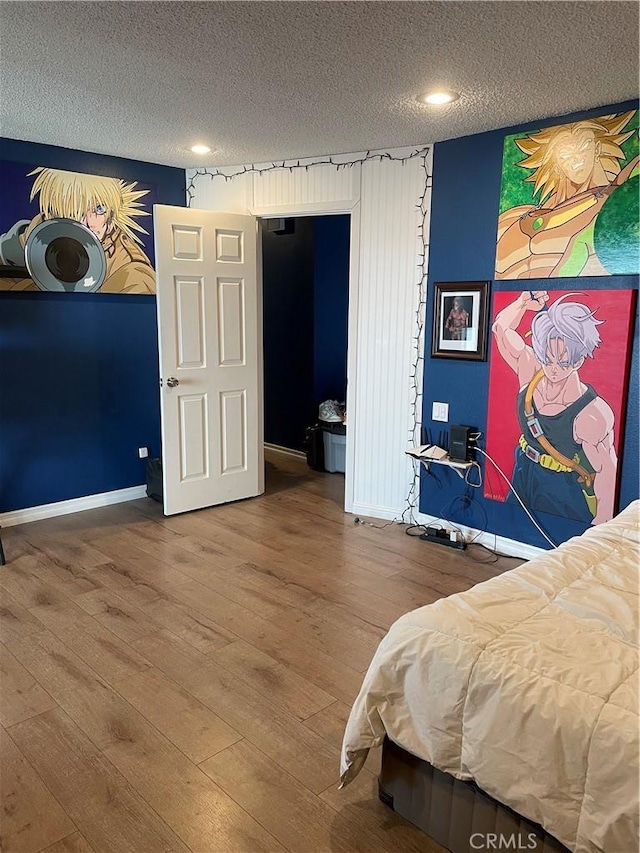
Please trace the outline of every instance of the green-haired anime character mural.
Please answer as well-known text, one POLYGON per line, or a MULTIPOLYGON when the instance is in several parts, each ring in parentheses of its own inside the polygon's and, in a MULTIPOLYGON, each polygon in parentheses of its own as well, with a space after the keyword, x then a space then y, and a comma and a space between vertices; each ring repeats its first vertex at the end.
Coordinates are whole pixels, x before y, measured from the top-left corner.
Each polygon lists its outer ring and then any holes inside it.
POLYGON ((632 110, 551 127, 534 132, 506 137, 504 147, 500 212, 498 223, 495 271, 497 279, 518 279, 635 274, 639 269, 638 162, 638 110, 632 110))
POLYGON ((35 176, 28 201, 38 203, 38 213, 30 219, 21 219, 0 236, 0 262, 4 269, 4 276, 0 280, 0 289, 76 292, 155 294, 155 272, 139 236, 148 234, 136 220, 150 215, 140 200, 150 192, 122 179, 41 167, 36 167, 28 176, 35 176), (22 268, 22 276, 8 277, 12 267, 22 268))

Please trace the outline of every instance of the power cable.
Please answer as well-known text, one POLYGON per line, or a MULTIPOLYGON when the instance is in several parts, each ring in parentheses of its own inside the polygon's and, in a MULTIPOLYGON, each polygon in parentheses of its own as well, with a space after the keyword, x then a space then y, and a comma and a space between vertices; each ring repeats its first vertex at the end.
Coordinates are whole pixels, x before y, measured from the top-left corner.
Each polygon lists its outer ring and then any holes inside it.
POLYGON ((533 524, 545 539, 553 548, 559 547, 545 532, 526 506, 507 476, 494 459, 484 450, 476 445, 476 450, 488 459, 504 480, 533 524))

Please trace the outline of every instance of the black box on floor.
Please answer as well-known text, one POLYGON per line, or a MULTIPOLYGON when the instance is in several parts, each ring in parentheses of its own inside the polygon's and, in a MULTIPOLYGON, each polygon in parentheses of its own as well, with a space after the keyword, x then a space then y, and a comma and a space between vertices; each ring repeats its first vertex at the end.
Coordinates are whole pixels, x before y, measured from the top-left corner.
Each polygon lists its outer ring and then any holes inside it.
POLYGON ((305 444, 307 463, 312 470, 324 471, 324 453, 323 428, 319 425, 315 425, 306 428, 305 444))
POLYGON ((163 497, 162 460, 159 458, 149 458, 146 464, 146 492, 147 496, 158 502, 163 503, 163 497))

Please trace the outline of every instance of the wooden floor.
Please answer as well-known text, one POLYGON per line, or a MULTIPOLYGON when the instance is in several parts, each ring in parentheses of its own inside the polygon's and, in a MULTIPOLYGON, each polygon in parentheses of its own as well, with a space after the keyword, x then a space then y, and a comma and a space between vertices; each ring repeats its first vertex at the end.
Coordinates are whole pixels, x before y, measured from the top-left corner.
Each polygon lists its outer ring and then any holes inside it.
POLYGON ((350 707, 375 648, 393 620, 406 611, 468 587, 518 563, 509 559, 483 566, 464 554, 409 538, 398 524, 379 530, 359 525, 341 510, 343 477, 312 472, 301 462, 271 458, 267 465, 267 494, 261 498, 169 518, 149 499, 4 529, 3 538, 8 564, 0 569, 1 674, 2 848, 5 853, 99 853, 227 852, 440 851, 439 846, 377 801, 376 776, 380 756, 371 754, 361 775, 343 792, 337 789, 341 736, 350 707))

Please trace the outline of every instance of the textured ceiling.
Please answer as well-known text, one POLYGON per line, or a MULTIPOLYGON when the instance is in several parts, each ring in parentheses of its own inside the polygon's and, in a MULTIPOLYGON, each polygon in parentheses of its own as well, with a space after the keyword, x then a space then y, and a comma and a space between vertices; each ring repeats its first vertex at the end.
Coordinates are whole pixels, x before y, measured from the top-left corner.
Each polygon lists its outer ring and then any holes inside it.
POLYGON ((270 2, 1 2, 2 84, 0 124, 4 136, 184 167, 205 164, 234 164, 434 142, 525 121, 633 98, 638 94, 638 4, 634 2, 479 2, 270 2), (442 109, 418 104, 415 96, 436 85, 461 92, 459 101, 442 109), (214 151, 202 159, 188 150, 194 142, 206 142, 214 151))

